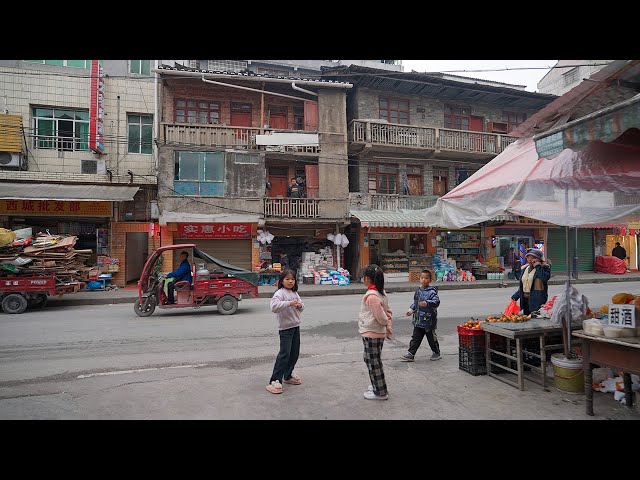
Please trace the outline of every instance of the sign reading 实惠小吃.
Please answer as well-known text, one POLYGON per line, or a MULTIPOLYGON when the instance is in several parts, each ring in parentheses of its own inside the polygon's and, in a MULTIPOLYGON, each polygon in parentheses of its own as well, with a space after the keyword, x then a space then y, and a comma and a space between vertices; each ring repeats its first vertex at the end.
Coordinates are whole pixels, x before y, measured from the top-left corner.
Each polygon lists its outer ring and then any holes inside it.
POLYGON ((636 328, 635 305, 631 304, 610 304, 608 313, 609 325, 619 327, 636 328))
POLYGON ((239 239, 251 238, 251 223, 178 223, 178 233, 179 237, 184 238, 239 239))

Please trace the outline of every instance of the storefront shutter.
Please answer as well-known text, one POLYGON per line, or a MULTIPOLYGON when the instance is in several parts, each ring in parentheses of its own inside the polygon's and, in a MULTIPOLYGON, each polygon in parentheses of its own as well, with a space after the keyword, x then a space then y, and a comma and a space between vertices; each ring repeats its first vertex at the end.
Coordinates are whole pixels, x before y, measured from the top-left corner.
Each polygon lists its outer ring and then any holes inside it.
MULTIPOLYGON (((566 272, 565 228, 557 228, 548 230, 546 251, 551 262, 551 266, 552 272, 566 272)), ((593 271, 594 263, 594 250, 592 229, 584 229, 580 228, 578 231, 578 271, 593 271)), ((572 229, 569 240, 570 265, 572 265, 573 247, 574 241, 572 229)))
MULTIPOLYGON (((174 244, 187 243, 195 243, 199 249, 223 261, 244 269, 252 270, 251 263, 252 254, 251 249, 251 240, 237 239, 230 240, 198 239, 175 239, 174 244)), ((195 264, 201 263, 196 259, 195 264)), ((179 258, 176 254, 174 258, 179 258)), ((174 268, 178 268, 176 264, 174 268)))

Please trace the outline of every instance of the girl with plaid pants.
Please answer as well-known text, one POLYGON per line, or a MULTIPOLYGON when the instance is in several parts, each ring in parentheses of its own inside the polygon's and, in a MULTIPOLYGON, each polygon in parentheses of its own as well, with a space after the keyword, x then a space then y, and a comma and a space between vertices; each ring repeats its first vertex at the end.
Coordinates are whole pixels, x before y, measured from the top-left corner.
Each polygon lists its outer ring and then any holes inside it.
POLYGON ((371 382, 368 391, 364 393, 364 398, 371 400, 388 400, 388 395, 381 358, 382 349, 385 337, 390 339, 392 334, 392 314, 384 288, 384 273, 378 265, 368 265, 364 271, 363 282, 368 288, 362 300, 358 321, 358 330, 362 337, 364 348, 364 361, 367 366, 371 382))

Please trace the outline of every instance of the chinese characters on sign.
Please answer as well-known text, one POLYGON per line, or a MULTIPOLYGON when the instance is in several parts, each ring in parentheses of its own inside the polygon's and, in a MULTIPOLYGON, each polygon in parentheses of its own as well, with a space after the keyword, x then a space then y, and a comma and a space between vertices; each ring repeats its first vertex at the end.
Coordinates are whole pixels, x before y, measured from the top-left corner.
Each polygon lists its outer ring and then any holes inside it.
POLYGON ((90 114, 89 137, 89 148, 96 153, 103 154, 105 149, 104 142, 104 128, 105 86, 104 71, 98 60, 91 60, 91 67, 90 114))
POLYGON ((58 215, 91 216, 108 217, 112 216, 112 202, 91 201, 89 202, 71 201, 45 200, 0 200, 0 215, 58 215))
POLYGON ((181 238, 201 238, 238 239, 251 238, 251 223, 178 223, 178 233, 181 238))
POLYGON ((635 305, 631 304, 611 304, 609 307, 609 325, 613 326, 633 328, 636 328, 635 309, 635 305))

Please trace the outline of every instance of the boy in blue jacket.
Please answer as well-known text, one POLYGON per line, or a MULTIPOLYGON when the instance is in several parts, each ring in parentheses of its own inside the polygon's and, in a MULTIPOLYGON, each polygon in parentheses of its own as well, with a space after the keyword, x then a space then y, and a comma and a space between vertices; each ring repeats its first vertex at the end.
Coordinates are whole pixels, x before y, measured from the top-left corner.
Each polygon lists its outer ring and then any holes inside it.
POLYGON ((437 308, 440 304, 437 287, 429 286, 433 276, 429 270, 423 270, 420 275, 420 280, 421 286, 416 291, 414 295, 414 300, 410 308, 406 313, 406 316, 413 316, 413 322, 414 328, 408 352, 401 356, 401 361, 413 362, 416 353, 425 335, 433 353, 430 360, 439 360, 441 356, 436 334, 437 320, 437 308))

